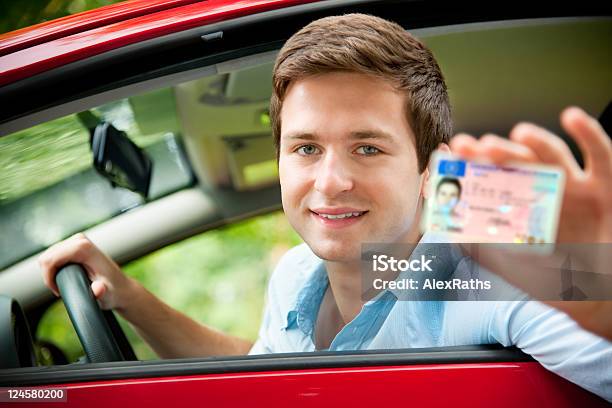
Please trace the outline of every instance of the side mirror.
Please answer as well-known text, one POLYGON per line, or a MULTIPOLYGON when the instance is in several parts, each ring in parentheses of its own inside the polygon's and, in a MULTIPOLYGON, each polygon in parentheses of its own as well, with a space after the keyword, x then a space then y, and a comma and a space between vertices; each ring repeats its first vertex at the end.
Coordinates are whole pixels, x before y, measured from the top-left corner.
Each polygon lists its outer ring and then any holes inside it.
POLYGON ((93 154, 93 165, 97 172, 110 181, 113 187, 119 186, 138 193, 147 198, 150 185, 152 170, 152 162, 145 152, 129 139, 125 133, 117 129, 111 124, 107 122, 101 122, 91 129, 91 147, 93 154))

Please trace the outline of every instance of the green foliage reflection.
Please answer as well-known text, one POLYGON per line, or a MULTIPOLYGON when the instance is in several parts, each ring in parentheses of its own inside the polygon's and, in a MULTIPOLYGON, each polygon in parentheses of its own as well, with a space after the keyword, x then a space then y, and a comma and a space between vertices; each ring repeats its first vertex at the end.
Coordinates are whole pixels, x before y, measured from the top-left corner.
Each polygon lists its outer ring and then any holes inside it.
POLYGON ((2 11, 0 21, 0 33, 8 32, 69 15, 119 2, 121 0, 29 0, 25 1, 21 0, 2 0, 2 11))

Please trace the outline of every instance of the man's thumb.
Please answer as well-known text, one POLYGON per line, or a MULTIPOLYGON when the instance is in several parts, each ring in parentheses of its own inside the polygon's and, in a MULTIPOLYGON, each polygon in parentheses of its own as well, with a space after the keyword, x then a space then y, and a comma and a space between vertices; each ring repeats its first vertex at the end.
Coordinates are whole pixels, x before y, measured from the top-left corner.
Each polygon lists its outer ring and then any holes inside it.
POLYGON ((106 286, 103 282, 99 280, 96 280, 92 282, 91 287, 93 293, 96 299, 101 299, 101 298, 104 294, 106 291, 106 286))

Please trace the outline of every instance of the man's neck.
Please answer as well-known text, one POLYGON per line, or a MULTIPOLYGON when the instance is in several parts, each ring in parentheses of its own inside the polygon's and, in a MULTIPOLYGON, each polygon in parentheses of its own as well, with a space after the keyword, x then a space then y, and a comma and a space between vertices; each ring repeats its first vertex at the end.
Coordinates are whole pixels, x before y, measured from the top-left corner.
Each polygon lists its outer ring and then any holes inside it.
MULTIPOLYGON (((349 262, 341 262, 325 261, 326 268, 332 293, 339 313, 344 323, 347 324, 357 316, 368 299, 363 299, 363 292, 360 260, 349 262)), ((414 244, 420 241, 421 235, 418 232, 406 240, 406 244, 410 243, 414 244)))
POLYGON ((365 301, 362 300, 362 286, 360 274, 360 261, 352 263, 346 262, 335 262, 325 261, 331 290, 338 310, 344 324, 346 324, 355 318, 360 311, 365 301))

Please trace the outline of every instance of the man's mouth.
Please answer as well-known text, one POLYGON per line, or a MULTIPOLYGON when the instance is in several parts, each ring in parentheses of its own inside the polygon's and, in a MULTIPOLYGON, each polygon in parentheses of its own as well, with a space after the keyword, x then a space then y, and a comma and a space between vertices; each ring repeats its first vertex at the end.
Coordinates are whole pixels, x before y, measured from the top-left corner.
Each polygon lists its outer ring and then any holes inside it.
POLYGON ((346 218, 357 217, 362 215, 366 212, 351 212, 347 213, 339 214, 335 215, 322 213, 316 213, 320 216, 327 219, 342 219, 346 218))
POLYGON ((322 222, 324 226, 331 227, 342 227, 351 225, 363 217, 368 211, 350 208, 339 208, 337 209, 320 209, 310 210, 313 216, 314 216, 322 222))

